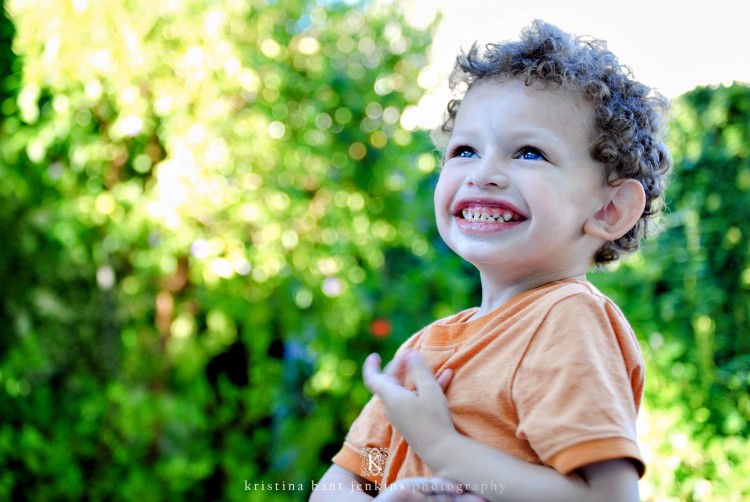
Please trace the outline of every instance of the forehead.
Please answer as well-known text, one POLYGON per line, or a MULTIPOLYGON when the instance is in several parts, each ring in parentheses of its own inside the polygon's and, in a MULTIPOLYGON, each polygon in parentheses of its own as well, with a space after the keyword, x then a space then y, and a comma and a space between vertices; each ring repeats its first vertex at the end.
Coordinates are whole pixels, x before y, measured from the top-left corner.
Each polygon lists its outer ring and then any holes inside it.
POLYGON ((475 82, 470 86, 459 105, 457 115, 461 115, 461 111, 467 104, 469 108, 492 109, 513 109, 523 107, 537 108, 546 113, 541 114, 551 116, 563 114, 570 120, 581 120, 593 126, 593 107, 583 99, 580 94, 551 82, 535 81, 527 85, 524 81, 516 78, 484 78, 475 82))
POLYGON ((451 136, 460 142, 477 135, 499 142, 539 142, 535 146, 546 147, 561 156, 589 157, 591 144, 594 137, 594 114, 592 106, 575 94, 553 86, 543 87, 526 85, 523 81, 516 79, 501 81, 486 79, 472 85, 459 106, 451 136))

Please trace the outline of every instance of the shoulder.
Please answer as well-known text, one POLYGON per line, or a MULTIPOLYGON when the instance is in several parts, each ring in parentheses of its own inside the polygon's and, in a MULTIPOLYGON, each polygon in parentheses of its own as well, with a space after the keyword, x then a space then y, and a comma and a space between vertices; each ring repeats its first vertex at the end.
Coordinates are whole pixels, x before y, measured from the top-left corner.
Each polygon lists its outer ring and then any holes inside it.
POLYGON ((546 300, 552 303, 569 298, 576 298, 583 301, 588 300, 593 302, 614 303, 593 284, 585 280, 571 279, 550 283, 544 291, 546 300))
POLYGON ((458 312, 439 319, 435 321, 428 325, 426 329, 427 329, 433 326, 448 326, 454 324, 466 322, 468 320, 475 314, 478 309, 476 307, 472 307, 458 312))
POLYGON ((419 349, 425 341, 434 341, 444 336, 447 331, 449 333, 456 330, 464 330, 466 325, 466 321, 470 319, 476 311, 476 308, 469 308, 436 320, 425 326, 415 333, 402 343, 398 350, 400 352, 406 349, 419 349))
POLYGON ((574 355, 576 359, 606 360, 608 355, 617 359, 624 359, 628 367, 639 367, 643 365, 640 347, 632 327, 617 305, 591 284, 585 281, 567 281, 549 293, 543 314, 543 318, 525 357, 548 357, 554 353, 556 359, 561 362, 566 359, 565 354, 574 355))
POLYGON ((551 318, 563 320, 577 324, 598 320, 597 324, 608 325, 633 333, 630 325, 620 308, 608 297, 601 292, 592 284, 586 281, 563 281, 552 289, 545 299, 546 309, 551 318))

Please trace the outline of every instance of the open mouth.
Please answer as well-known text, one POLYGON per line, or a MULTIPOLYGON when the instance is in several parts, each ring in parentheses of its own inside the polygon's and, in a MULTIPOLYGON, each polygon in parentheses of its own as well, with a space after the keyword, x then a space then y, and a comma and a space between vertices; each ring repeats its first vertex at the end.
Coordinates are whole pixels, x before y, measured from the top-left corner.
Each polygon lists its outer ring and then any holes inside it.
POLYGON ((465 207, 457 215, 467 221, 471 221, 492 223, 503 223, 523 221, 525 218, 514 211, 504 208, 476 207, 465 207))
POLYGON ((466 223, 481 224, 488 224, 505 225, 519 223, 529 219, 518 210, 510 204, 503 200, 487 198, 469 198, 456 203, 453 209, 453 214, 458 220, 466 223))

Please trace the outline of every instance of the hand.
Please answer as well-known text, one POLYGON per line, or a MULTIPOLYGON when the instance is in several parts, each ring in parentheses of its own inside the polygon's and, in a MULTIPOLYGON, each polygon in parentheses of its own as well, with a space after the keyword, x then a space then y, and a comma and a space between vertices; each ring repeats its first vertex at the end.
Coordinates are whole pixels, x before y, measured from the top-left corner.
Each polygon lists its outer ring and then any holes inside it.
POLYGON ((369 390, 379 396, 384 402, 389 419, 402 435, 413 450, 424 460, 426 452, 442 438, 455 432, 444 391, 453 376, 452 370, 445 370, 436 379, 420 354, 413 351, 406 351, 396 355, 382 373, 380 369, 380 357, 376 354, 369 355, 363 366, 364 383, 369 390), (415 392, 405 387, 405 378, 410 375, 416 386, 415 392))
POLYGON ((444 478, 409 478, 397 480, 386 488, 381 490, 375 500, 383 502, 447 502, 451 501, 470 502, 487 502, 483 497, 467 491, 460 485, 444 478))

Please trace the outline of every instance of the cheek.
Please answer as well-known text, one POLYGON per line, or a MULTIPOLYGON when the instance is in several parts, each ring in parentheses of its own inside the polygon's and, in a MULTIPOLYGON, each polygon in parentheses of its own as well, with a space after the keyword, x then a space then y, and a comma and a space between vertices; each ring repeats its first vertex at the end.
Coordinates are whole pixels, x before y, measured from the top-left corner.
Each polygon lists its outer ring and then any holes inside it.
POLYGON ((434 197, 436 204, 439 200, 443 203, 449 202, 454 197, 455 193, 461 182, 459 174, 449 170, 443 169, 440 173, 435 188, 434 197))
POLYGON ((449 185, 446 178, 441 176, 438 180, 433 194, 435 222, 442 237, 446 229, 450 219, 450 207, 454 194, 454 192, 449 185))
POLYGON ((534 176, 527 176, 522 179, 516 178, 513 183, 518 189, 520 196, 529 207, 532 212, 536 209, 547 208, 554 205, 559 196, 560 186, 557 181, 548 180, 534 176))
POLYGON ((440 215, 440 211, 446 206, 447 191, 448 193, 447 185, 445 177, 441 174, 439 178, 435 187, 433 197, 435 213, 440 215))
POLYGON ((589 214, 588 209, 591 205, 591 194, 578 186, 567 184, 563 179, 556 183, 541 183, 527 185, 525 200, 531 209, 537 223, 545 226, 554 225, 561 230, 565 226, 573 226, 576 230, 581 228, 589 214))

